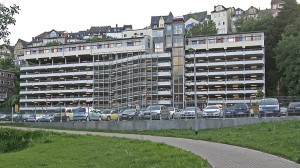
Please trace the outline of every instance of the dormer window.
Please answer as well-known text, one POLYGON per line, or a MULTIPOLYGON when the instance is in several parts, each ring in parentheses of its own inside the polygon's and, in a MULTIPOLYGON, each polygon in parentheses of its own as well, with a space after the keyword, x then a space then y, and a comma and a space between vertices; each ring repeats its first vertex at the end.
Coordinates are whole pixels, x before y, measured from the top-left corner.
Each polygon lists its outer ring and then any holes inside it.
POLYGON ((57 37, 57 33, 54 31, 52 31, 49 35, 49 37, 57 37))

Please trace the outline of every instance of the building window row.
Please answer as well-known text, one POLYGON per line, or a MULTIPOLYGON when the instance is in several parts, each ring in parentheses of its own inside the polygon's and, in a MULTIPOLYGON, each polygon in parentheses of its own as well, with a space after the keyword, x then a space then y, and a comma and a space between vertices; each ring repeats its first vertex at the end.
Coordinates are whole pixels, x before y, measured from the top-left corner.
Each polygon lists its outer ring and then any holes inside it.
MULTIPOLYGON (((191 40, 191 45, 203 44, 210 43, 208 44, 217 43, 231 43, 235 42, 252 41, 257 41, 262 40, 262 36, 260 35, 234 35, 236 36, 232 36, 210 37, 207 38, 205 37, 191 40)), ((189 45, 189 41, 187 39, 187 44, 185 45, 189 45)))
MULTIPOLYGON (((25 53, 26 55, 37 54, 54 53, 66 51, 65 52, 71 51, 88 50, 94 49, 109 48, 114 48, 121 47, 123 46, 122 42, 112 42, 110 43, 87 45, 72 46, 53 48, 44 48, 38 49, 26 50, 25 53)), ((126 46, 137 46, 141 45, 141 41, 137 41, 133 40, 134 41, 128 41, 126 42, 126 46)))

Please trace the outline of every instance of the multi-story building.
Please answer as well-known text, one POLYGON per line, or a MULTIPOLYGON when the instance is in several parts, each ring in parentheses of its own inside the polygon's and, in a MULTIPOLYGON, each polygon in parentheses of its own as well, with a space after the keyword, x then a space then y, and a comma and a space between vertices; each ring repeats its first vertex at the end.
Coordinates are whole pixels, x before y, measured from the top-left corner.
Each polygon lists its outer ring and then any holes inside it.
MULTIPOLYGON (((102 109, 107 108, 121 109, 136 106, 143 108, 153 104, 160 104, 182 108, 193 103, 195 92, 199 98, 199 102, 211 103, 234 102, 249 102, 259 88, 264 88, 264 34, 258 32, 238 34, 228 34, 212 36, 185 38, 185 30, 184 19, 180 17, 164 22, 164 28, 157 28, 152 30, 152 37, 148 35, 115 39, 104 41, 68 43, 68 38, 64 44, 33 46, 25 48, 24 53, 25 63, 20 67, 21 72, 20 111, 36 110, 41 111, 51 111, 61 107, 91 106, 102 109), (197 81, 192 80, 195 74, 197 81), (192 69, 196 66, 196 74, 192 69), (193 90, 196 83, 197 91, 193 90)), ((61 39, 59 33, 54 34, 50 31, 44 35, 53 34, 52 39, 61 39)))
POLYGON ((271 11, 274 17, 278 15, 278 14, 282 9, 285 3, 283 0, 271 0, 271 11))
POLYGON ((13 90, 15 87, 14 81, 15 73, 10 71, 4 70, 0 70, 0 101, 4 101, 5 99, 6 98, 11 96, 12 94, 13 96, 13 90))
POLYGON ((229 8, 225 8, 225 7, 221 5, 216 5, 218 6, 214 6, 214 11, 211 12, 211 20, 213 20, 215 24, 217 29, 218 29, 218 34, 225 34, 230 33, 232 32, 231 21, 232 23, 231 18, 235 13, 235 9, 231 7, 229 8))

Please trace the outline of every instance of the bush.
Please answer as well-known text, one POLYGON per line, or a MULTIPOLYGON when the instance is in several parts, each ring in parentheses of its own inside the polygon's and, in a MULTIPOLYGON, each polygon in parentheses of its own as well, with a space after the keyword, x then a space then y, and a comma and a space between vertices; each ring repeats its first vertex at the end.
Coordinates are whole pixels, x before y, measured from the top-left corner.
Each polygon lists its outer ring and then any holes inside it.
POLYGON ((46 136, 45 132, 37 131, 23 131, 11 129, 0 128, 0 153, 5 153, 10 152, 19 151, 31 146, 33 141, 33 140, 46 136))

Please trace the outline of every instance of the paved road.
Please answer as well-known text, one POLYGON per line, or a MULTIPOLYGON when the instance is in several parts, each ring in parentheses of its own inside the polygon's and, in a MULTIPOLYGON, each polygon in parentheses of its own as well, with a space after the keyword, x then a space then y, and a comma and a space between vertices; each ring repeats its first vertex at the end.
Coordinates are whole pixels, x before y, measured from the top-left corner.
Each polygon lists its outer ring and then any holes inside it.
POLYGON ((16 129, 27 130, 41 130, 72 134, 86 134, 106 136, 113 137, 123 137, 127 138, 145 140, 149 140, 155 142, 159 142, 163 143, 189 151, 198 155, 205 159, 215 168, 300 168, 300 164, 272 155, 257 151, 249 149, 228 145, 210 142, 197 140, 186 139, 180 138, 164 137, 160 137, 145 135, 124 134, 92 132, 84 131, 55 130, 50 130, 38 128, 33 128, 15 127, 16 129))

